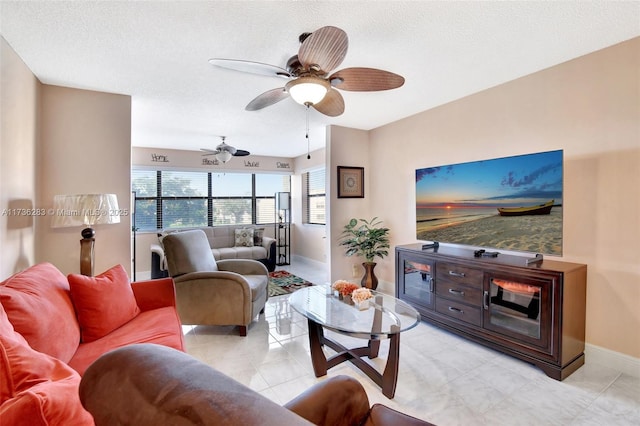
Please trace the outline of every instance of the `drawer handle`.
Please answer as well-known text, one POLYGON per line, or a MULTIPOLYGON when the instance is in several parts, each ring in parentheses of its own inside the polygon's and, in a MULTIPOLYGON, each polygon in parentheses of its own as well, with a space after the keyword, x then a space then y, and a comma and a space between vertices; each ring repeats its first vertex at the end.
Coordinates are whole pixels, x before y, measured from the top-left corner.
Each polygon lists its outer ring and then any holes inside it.
POLYGON ((448 310, 454 312, 461 314, 465 313, 464 312, 463 310, 453 307, 449 306, 451 307, 448 307, 448 310))
POLYGON ((465 277, 465 273, 463 273, 452 271, 451 270, 447 273, 449 273, 449 275, 457 277, 461 277, 461 278, 465 277))
POLYGON ((464 296, 466 292, 450 288, 449 290, 448 288, 449 293, 461 296, 464 296))

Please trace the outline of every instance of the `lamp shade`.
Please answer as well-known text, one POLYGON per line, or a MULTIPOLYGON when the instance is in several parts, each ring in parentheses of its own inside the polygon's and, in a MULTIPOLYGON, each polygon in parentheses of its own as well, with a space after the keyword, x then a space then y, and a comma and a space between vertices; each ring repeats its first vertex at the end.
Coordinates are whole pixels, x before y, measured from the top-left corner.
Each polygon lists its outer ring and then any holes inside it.
POLYGON ((215 154, 216 159, 217 159, 223 163, 225 163, 231 159, 232 155, 229 151, 223 150, 221 150, 215 154))
POLYGON ((90 227, 99 224, 111 224, 120 222, 120 218, 117 197, 115 194, 78 194, 74 195, 58 195, 54 196, 54 208, 55 212, 51 224, 53 228, 65 227, 86 226, 90 227))
POLYGON ((277 210, 289 210, 290 208, 289 203, 289 199, 290 193, 288 192, 278 192, 276 194, 277 210))
POLYGON ((305 76, 291 81, 286 84, 285 88, 295 102, 304 105, 311 105, 319 103, 324 98, 330 87, 329 83, 327 81, 317 77, 305 76))

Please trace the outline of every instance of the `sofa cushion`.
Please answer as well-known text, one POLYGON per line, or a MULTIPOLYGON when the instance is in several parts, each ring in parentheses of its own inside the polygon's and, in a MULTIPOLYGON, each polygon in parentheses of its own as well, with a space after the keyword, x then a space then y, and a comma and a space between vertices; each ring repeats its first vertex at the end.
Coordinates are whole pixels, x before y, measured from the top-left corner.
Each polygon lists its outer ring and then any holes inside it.
POLYGON ((68 280, 56 267, 49 263, 41 263, 32 267, 9 278, 0 284, 0 300, 9 319, 15 330, 22 335, 34 350, 48 354, 65 362, 69 361, 75 352, 80 341, 80 331, 73 305, 70 296, 68 280))
POLYGON ((51 425, 55 424, 76 425, 93 425, 92 416, 82 408, 78 394, 80 376, 62 361, 46 354, 35 351, 27 345, 25 340, 9 333, 5 334, 7 328, 5 324, 0 326, 4 332, 0 336, 0 380, 1 384, 0 417, 2 424, 13 425, 51 425))
POLYGON ((216 260, 237 259, 248 259, 255 260, 262 259, 266 258, 266 251, 264 247, 260 246, 256 246, 252 247, 231 247, 227 248, 211 249, 212 252, 216 260))
POLYGON ((257 246, 261 246, 263 243, 264 231, 265 233, 265 228, 255 228, 254 231, 254 245, 257 246))
POLYGON ((93 277, 75 274, 70 274, 68 277, 72 299, 76 309, 82 337, 82 342, 90 342, 101 338, 136 317, 140 312, 135 299, 128 276, 122 265, 118 265, 97 276, 93 277))
POLYGON ((87 343, 82 343, 68 365, 82 375, 89 365, 107 351, 132 344, 139 343, 153 343, 170 347, 183 351, 184 349, 181 325, 178 315, 174 307, 165 307, 142 312, 132 320, 103 338, 87 343))
POLYGON ((255 244, 253 242, 254 240, 254 232, 253 228, 236 228, 235 231, 235 247, 251 247, 255 244))
MULTIPOLYGON (((8 360, 4 349, 0 349, 0 404, 11 397, 13 392, 11 385, 12 381, 11 377, 11 373, 8 367, 8 360)), ((0 336, 5 336, 5 338, 10 338, 19 342, 24 345, 29 345, 20 334, 14 331, 14 329, 1 305, 0 306, 0 336)))

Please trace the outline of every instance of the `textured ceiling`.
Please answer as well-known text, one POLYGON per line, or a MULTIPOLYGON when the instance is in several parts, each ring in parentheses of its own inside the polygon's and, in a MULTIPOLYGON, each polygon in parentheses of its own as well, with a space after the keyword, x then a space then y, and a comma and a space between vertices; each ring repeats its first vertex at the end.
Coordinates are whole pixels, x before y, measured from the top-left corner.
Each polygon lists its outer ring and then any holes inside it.
POLYGON ((307 152, 305 108, 288 99, 258 112, 245 112, 244 106, 261 92, 283 86, 283 80, 211 67, 206 60, 214 57, 251 60, 284 67, 287 59, 298 51, 298 35, 330 24, 344 29, 349 37, 349 52, 339 69, 354 66, 381 68, 405 76, 405 86, 388 92, 355 93, 342 91, 347 109, 343 115, 330 119, 311 109, 311 151, 324 146, 324 128, 331 124, 363 129, 371 129, 608 46, 640 35, 640 2, 317 2, 223 2, 215 1, 193 2, 174 1, 162 2, 0 2, 0 33, 43 83, 132 95, 132 145, 137 146, 186 149, 212 148, 220 142, 216 135, 227 135, 227 143, 258 155, 297 156, 307 152))

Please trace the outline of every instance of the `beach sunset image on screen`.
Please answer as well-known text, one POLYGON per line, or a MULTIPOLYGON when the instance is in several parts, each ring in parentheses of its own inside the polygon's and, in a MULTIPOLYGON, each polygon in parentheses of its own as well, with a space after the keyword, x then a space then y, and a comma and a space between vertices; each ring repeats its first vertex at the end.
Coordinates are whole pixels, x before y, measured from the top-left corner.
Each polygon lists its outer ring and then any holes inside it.
POLYGON ((563 150, 552 151, 418 169, 416 173, 416 235, 418 240, 467 245, 475 247, 556 255, 562 255, 563 150))

